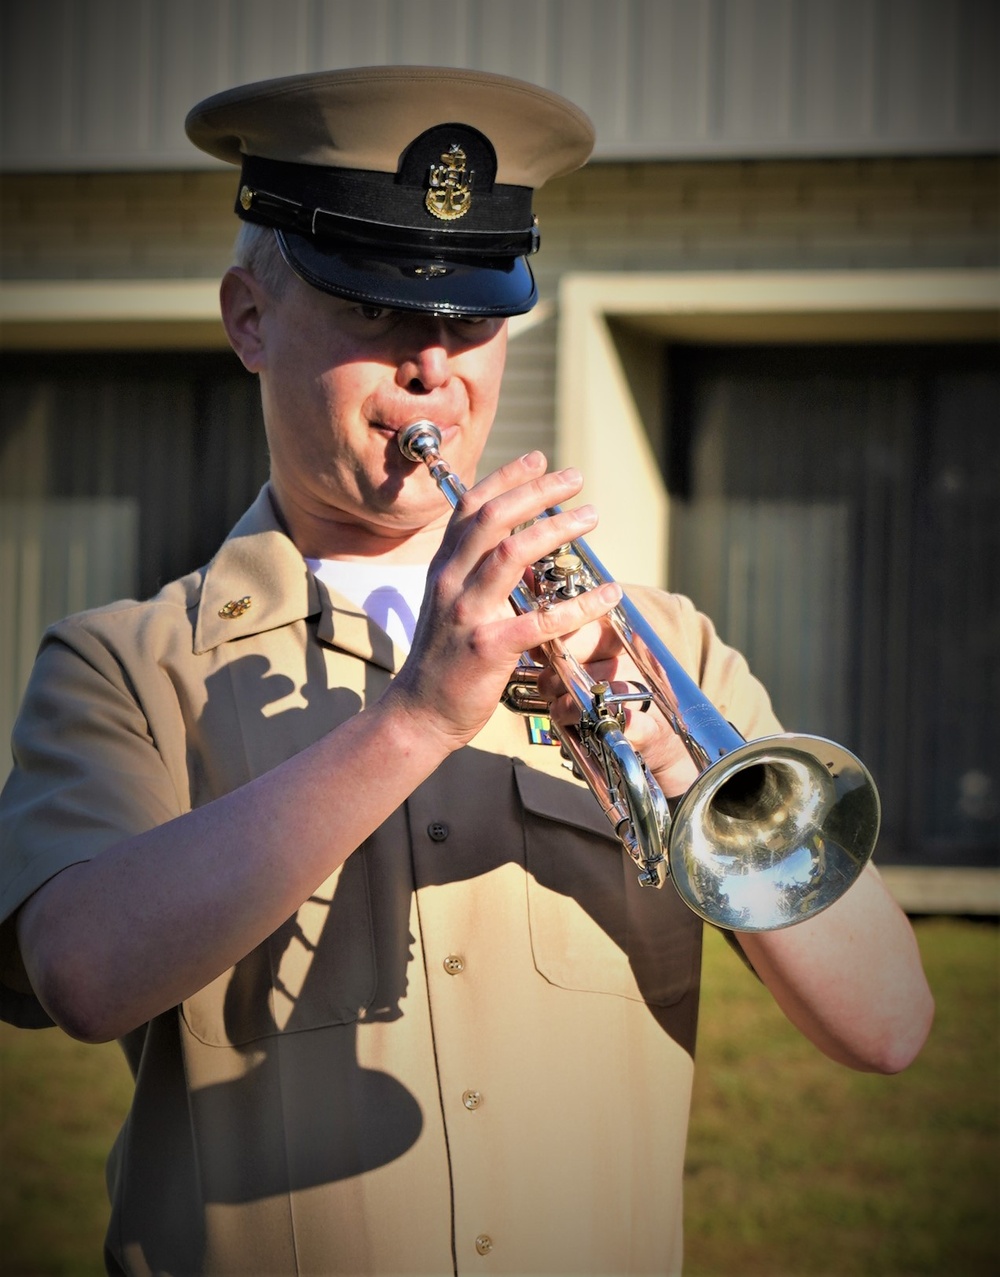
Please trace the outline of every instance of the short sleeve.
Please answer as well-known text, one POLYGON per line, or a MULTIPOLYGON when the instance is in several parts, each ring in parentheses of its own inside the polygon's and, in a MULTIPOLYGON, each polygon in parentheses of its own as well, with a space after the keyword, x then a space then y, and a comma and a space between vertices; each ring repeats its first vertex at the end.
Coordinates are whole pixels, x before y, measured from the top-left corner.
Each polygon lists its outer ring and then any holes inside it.
POLYGON ((0 1016, 19 1024, 48 1023, 29 991, 17 946, 14 920, 18 909, 42 885, 68 866, 91 858, 125 838, 160 824, 181 813, 177 793, 124 668, 98 637, 71 620, 51 629, 43 640, 11 738, 14 764, 0 801, 0 1016))

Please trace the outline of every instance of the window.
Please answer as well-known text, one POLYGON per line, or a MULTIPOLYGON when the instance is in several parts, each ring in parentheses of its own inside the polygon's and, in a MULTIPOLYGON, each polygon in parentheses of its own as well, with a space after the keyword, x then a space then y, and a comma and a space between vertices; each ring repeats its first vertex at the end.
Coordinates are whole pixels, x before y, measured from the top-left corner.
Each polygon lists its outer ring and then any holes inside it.
POLYGON ((1000 363, 995 346, 687 346, 675 343, 667 348, 668 419, 663 466, 670 498, 670 587, 691 595, 764 680, 788 728, 833 736, 858 752, 876 775, 884 805, 880 859, 883 863, 993 865, 1000 842, 1000 589, 1000 363))
POLYGON ((6 740, 44 626, 64 615, 122 597, 148 597, 166 582, 206 562, 267 478, 267 458, 256 379, 245 372, 232 354, 147 354, 7 355, 0 360, 0 549, 6 597, 0 624, 0 730, 6 740))

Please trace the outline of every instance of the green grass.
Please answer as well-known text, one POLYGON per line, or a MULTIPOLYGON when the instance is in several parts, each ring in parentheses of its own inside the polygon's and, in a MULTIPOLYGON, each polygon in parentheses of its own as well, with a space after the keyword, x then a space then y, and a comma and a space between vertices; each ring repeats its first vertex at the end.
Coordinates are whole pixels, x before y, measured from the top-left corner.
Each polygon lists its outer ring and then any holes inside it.
POLYGON ((801 1277, 806 1274, 900 1277, 922 1274, 959 1277, 1000 1273, 1000 932, 991 924, 928 919, 916 928, 938 1010, 925 1051, 904 1075, 885 1077, 855 1073, 828 1062, 793 1031, 761 988, 739 980, 735 958, 714 934, 707 940, 704 1002, 688 1158, 686 1248, 688 1277, 801 1277))
MULTIPOLYGON (((922 1057, 904 1074, 892 1079, 856 1074, 825 1061, 787 1025, 762 990, 715 935, 707 937, 704 998, 687 1176, 686 1277, 918 1277, 986 1277, 1000 1271, 998 1155, 1000 1104, 1000 932, 990 924, 937 920, 918 923, 918 934, 939 1013, 922 1057)), ((103 1158, 127 1104, 131 1084, 117 1047, 83 1047, 55 1031, 21 1032, 0 1028, 0 1272, 14 1277, 99 1274, 107 1209, 103 1180, 103 1158)))
POLYGON ((104 1181, 104 1164, 110 1145, 127 1109, 132 1087, 128 1070, 118 1045, 92 1047, 77 1043, 57 1030, 21 1031, 0 1024, 0 1272, 7 1277, 34 1277, 41 1274, 86 1277, 103 1274, 103 1239, 109 1213, 104 1181))

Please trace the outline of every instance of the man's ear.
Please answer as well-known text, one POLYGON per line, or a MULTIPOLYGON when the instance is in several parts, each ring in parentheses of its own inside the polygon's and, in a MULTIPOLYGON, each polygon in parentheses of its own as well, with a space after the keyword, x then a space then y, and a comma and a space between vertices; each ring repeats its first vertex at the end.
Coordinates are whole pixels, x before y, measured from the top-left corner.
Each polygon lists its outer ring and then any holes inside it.
POLYGON ((230 344, 246 368, 255 373, 261 370, 264 357, 264 347, 261 321, 268 297, 261 285, 250 273, 241 267, 231 267, 223 276, 220 287, 220 301, 222 321, 230 344))

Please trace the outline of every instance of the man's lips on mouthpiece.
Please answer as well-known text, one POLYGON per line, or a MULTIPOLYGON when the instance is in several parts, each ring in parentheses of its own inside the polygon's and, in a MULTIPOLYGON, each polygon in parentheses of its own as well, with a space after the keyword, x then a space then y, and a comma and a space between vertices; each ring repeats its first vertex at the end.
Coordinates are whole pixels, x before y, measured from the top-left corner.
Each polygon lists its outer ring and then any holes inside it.
POLYGON ((428 421, 436 427, 441 434, 442 440, 446 441, 454 436, 457 427, 452 424, 444 424, 440 421, 428 416, 415 416, 399 422, 371 421, 371 428, 381 433, 396 437, 409 426, 419 421, 428 421))
POLYGON ((388 422, 380 420, 374 420, 369 423, 373 428, 393 434, 398 434, 408 426, 417 421, 427 420, 427 418, 419 417, 414 417, 398 422, 388 422))

